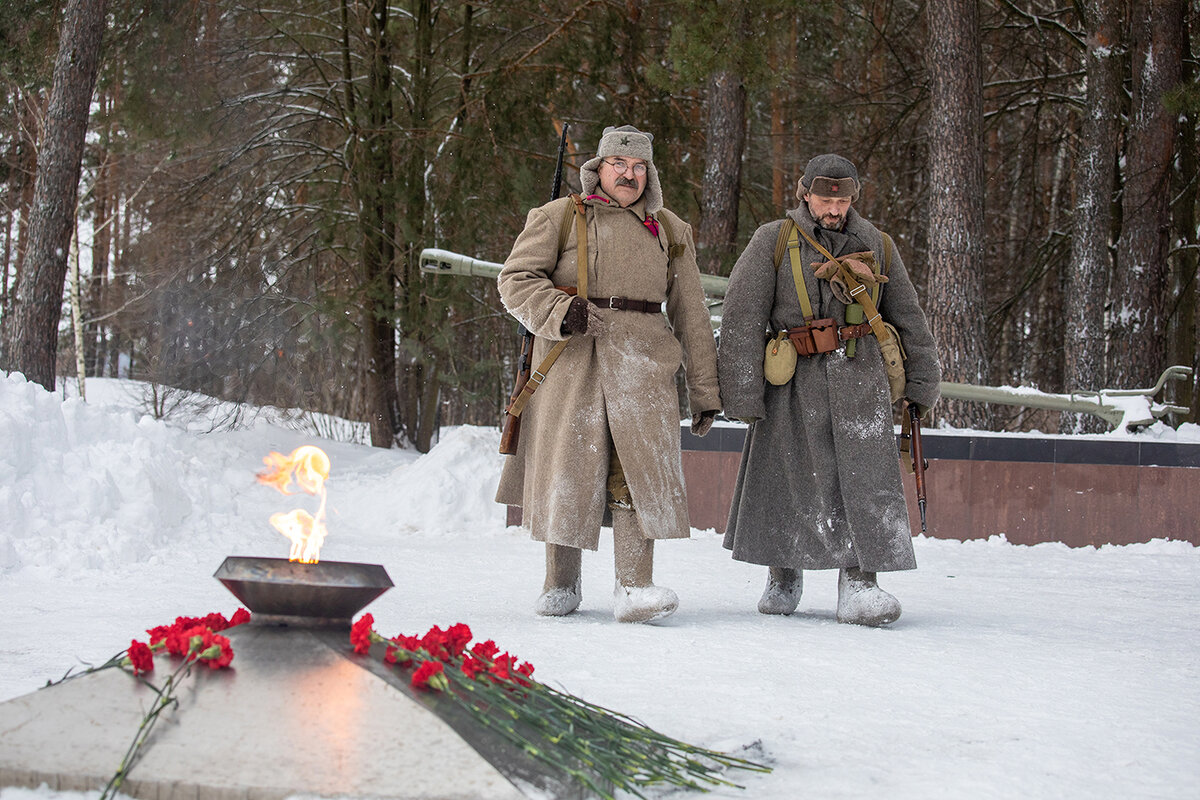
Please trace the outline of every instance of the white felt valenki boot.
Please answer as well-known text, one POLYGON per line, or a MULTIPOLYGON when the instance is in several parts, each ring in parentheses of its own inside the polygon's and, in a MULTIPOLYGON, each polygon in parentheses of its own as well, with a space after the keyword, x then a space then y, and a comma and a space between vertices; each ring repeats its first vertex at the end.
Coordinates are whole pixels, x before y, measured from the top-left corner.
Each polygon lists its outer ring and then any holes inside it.
POLYGON ((534 607, 535 613, 544 616, 565 616, 575 611, 581 603, 581 549, 547 543, 546 548, 546 577, 543 593, 538 597, 534 607))
POLYGON ((770 567, 767 585, 758 604, 758 613, 774 615, 791 615, 796 609, 802 594, 803 580, 802 571, 785 567, 770 567))
POLYGON ((869 626, 880 626, 892 623, 900 617, 901 609, 899 601, 892 595, 879 588, 876 581, 876 574, 855 568, 840 569, 838 589, 837 622, 869 626))
POLYGON ((634 511, 621 508, 613 508, 614 552, 616 579, 614 594, 614 617, 618 622, 635 623, 649 622, 667 617, 678 608, 678 596, 673 590, 652 584, 654 541, 644 537, 634 511))

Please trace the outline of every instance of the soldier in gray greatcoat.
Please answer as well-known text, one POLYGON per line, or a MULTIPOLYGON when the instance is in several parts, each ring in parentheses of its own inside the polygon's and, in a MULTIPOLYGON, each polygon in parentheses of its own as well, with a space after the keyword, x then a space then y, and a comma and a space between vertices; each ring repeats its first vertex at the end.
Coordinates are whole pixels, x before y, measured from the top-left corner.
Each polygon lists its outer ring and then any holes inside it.
POLYGON ((586 232, 587 299, 576 295, 580 217, 570 215, 573 198, 563 198, 532 210, 497 280, 504 307, 537 336, 532 363, 538 365, 553 345, 570 340, 525 409, 517 452, 506 459, 496 501, 522 506, 523 522, 535 540, 546 542, 546 579, 534 609, 539 615, 560 616, 572 613, 581 604, 581 549, 596 550, 606 504, 611 508, 615 556, 615 617, 622 622, 647 622, 671 614, 679 604, 675 591, 652 583, 654 540, 689 537, 690 530, 680 453, 680 420, 675 375, 684 364, 694 434, 707 433, 720 406, 713 332, 700 281, 690 226, 663 206, 663 196, 652 154, 652 135, 629 126, 605 129, 596 156, 580 168, 586 232))
MULTIPOLYGON (((792 614, 799 603, 803 569, 839 569, 837 619, 841 622, 882 626, 900 617, 900 602, 877 586, 876 572, 913 569, 916 565, 901 479, 887 375, 876 338, 862 326, 847 326, 845 290, 815 273, 830 260, 799 235, 803 282, 815 318, 830 318, 856 344, 852 357, 843 341, 833 351, 798 357, 794 378, 781 386, 764 381, 764 332, 803 326, 804 318, 788 255, 774 264, 778 236, 784 219, 760 226, 734 267, 725 299, 718 360, 722 400, 726 415, 750 423, 724 540, 734 559, 768 566, 768 582, 758 607, 765 614, 792 614)), ((787 215, 837 259, 871 251, 876 265, 888 267, 880 282, 879 313, 898 330, 907 357, 904 396, 924 412, 939 398, 940 371, 935 344, 902 259, 880 231, 850 207, 862 190, 854 164, 839 155, 825 154, 810 160, 796 192, 801 204, 787 215)))

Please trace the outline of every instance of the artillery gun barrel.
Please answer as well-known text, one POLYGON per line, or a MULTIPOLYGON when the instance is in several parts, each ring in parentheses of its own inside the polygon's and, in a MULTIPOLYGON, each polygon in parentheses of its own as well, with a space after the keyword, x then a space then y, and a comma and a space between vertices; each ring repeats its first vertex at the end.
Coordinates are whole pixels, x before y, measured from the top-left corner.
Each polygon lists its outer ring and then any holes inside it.
MULTIPOLYGON (((435 248, 424 248, 420 255, 420 268, 422 272, 437 274, 496 278, 504 264, 483 260, 446 250, 435 248)), ((727 290, 729 279, 725 277, 701 273, 700 279, 703 290, 709 298, 723 298, 727 290)))
POLYGON ((434 248, 424 248, 420 255, 420 270, 427 273, 447 275, 496 278, 499 274, 503 264, 478 259, 451 251, 434 248))
MULTIPOLYGON (((1118 390, 1105 389, 1100 392, 1068 394, 1053 394, 1027 388, 982 386, 955 382, 940 382, 941 393, 944 398, 1097 415, 1114 427, 1125 423, 1128 428, 1146 426, 1168 413, 1187 414, 1188 408, 1156 402, 1152 400, 1168 381, 1191 378, 1191 367, 1173 366, 1166 369, 1154 387, 1144 389, 1118 390), (1108 397, 1146 397, 1148 413, 1143 417, 1125 420, 1127 406, 1105 401, 1108 397)), ((423 272, 435 274, 496 278, 504 265, 436 248, 427 248, 421 251, 420 267, 423 272)), ((701 273, 700 278, 715 329, 719 327, 723 299, 727 290, 729 278, 701 273)))

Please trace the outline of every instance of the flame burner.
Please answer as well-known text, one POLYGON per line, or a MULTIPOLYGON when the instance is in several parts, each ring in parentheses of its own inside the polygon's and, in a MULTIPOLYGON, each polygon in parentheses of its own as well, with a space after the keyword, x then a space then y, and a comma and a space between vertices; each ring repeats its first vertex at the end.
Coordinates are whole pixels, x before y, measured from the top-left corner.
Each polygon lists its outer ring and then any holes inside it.
POLYGON ((331 561, 308 564, 280 558, 268 558, 228 556, 213 575, 251 611, 253 624, 349 628, 356 613, 394 585, 382 565, 331 561))

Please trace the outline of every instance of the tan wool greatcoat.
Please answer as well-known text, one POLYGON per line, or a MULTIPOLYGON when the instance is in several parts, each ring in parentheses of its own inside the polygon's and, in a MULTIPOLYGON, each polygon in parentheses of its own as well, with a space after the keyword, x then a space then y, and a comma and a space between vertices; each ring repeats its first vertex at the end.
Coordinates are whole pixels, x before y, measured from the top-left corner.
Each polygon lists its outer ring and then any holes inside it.
MULTIPOLYGON (((645 197, 624 209, 597 190, 587 200, 588 296, 599 304, 603 324, 600 336, 574 335, 523 412, 518 452, 506 458, 496 501, 523 507, 523 524, 537 541, 596 550, 605 506, 611 447, 621 461, 641 529, 648 538, 686 538, 690 530, 680 455, 680 417, 675 375, 684 364, 691 413, 720 409, 714 338, 700 282, 691 227, 665 208, 657 212, 658 234, 645 224, 645 197), (665 303, 666 315, 604 308, 609 296, 665 303), (669 225, 675 242, 687 244, 685 252, 673 260, 668 259, 668 236, 662 225, 669 225)), ((550 348, 564 337, 560 329, 572 297, 558 288, 577 285, 577 242, 574 217, 566 217, 568 197, 531 210, 497 281, 505 308, 537 337, 531 366, 536 368, 550 348), (561 252, 557 252, 564 217, 572 229, 561 252)))

